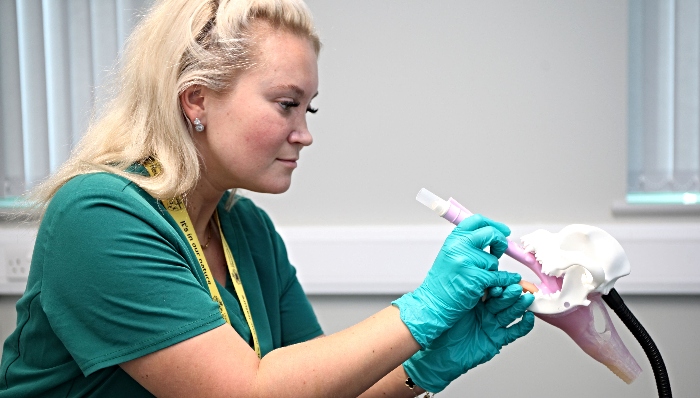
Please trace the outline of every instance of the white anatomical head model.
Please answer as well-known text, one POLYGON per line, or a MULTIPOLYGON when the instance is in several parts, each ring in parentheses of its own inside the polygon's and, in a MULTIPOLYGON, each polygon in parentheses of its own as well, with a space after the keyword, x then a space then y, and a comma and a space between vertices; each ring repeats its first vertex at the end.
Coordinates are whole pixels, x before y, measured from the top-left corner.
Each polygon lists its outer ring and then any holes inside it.
POLYGON ((590 302, 587 297, 592 292, 607 294, 617 279, 630 273, 630 265, 626 255, 620 244, 609 234, 601 229, 591 226, 579 224, 573 224, 564 228, 558 233, 551 233, 545 230, 538 230, 521 238, 525 250, 533 253, 542 267, 542 272, 550 276, 563 277, 563 284, 560 291, 547 294, 540 292, 535 293, 535 300, 529 309, 534 312, 544 314, 553 314, 560 313, 581 305, 587 306, 590 302))

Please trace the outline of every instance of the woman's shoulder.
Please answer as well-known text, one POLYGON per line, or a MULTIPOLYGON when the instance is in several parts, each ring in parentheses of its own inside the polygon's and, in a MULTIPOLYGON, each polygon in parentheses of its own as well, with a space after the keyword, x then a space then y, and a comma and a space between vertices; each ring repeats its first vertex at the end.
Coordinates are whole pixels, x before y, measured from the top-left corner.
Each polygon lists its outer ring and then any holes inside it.
POLYGON ((96 172, 78 175, 67 181, 56 193, 67 194, 81 192, 88 190, 122 191, 131 186, 136 187, 136 186, 133 182, 122 176, 107 172, 96 172))
POLYGON ((74 206, 89 200, 90 204, 102 203, 127 202, 153 206, 156 201, 135 183, 125 177, 115 174, 107 172, 97 172, 78 175, 70 179, 60 188, 56 192, 51 201, 47 210, 69 206, 74 206))

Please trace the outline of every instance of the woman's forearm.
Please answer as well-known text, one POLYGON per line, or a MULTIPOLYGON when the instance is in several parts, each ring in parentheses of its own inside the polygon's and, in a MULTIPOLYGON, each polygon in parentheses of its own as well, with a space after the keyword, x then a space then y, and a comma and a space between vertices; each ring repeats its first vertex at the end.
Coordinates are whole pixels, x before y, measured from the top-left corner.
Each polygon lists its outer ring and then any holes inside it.
MULTIPOLYGON (((276 398, 293 397, 357 397, 381 380, 421 348, 401 319, 397 308, 390 306, 356 325, 335 334, 294 345, 273 350, 260 360, 255 353, 230 326, 224 325, 185 341, 122 364, 122 368, 133 378, 157 397, 201 396, 206 397, 272 397, 276 398)), ((382 382, 377 386, 384 389, 392 383, 382 382)))
POLYGON ((403 371, 401 364, 417 351, 420 347, 399 317, 399 308, 390 306, 356 325, 335 334, 273 351, 263 358, 258 369, 259 396, 295 396, 299 395, 325 397, 356 397, 366 391, 367 397, 376 396, 375 392, 381 391, 398 393, 384 396, 411 397, 410 390, 405 386, 401 389, 394 389, 395 385, 401 386, 404 382, 396 379, 396 369, 403 371), (279 386, 285 386, 283 391, 278 390, 279 386))

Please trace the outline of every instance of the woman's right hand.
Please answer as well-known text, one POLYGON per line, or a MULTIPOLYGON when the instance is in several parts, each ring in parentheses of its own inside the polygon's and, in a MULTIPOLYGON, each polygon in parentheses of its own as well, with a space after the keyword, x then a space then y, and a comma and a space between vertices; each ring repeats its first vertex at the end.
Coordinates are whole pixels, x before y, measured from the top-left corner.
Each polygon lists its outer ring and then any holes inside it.
POLYGON ((500 352, 502 347, 529 333, 534 327, 534 314, 526 310, 535 298, 531 293, 522 294, 522 286, 515 284, 503 289, 492 290, 488 299, 483 302, 478 302, 475 308, 469 311, 449 330, 437 338, 429 348, 419 351, 403 364, 405 371, 417 385, 426 390, 435 393, 440 392, 455 379, 469 370, 491 359, 500 352), (520 318, 519 322, 513 323, 520 318))
POLYGON ((498 259, 505 251, 508 245, 506 237, 511 232, 507 226, 479 215, 473 215, 462 221, 452 232, 445 241, 427 276, 419 288, 412 292, 406 294, 392 303, 399 308, 401 318, 422 348, 428 347, 436 338, 462 318, 466 312, 475 307, 488 287, 503 287, 519 283, 521 275, 498 270, 498 259), (490 253, 484 251, 490 246, 490 253))

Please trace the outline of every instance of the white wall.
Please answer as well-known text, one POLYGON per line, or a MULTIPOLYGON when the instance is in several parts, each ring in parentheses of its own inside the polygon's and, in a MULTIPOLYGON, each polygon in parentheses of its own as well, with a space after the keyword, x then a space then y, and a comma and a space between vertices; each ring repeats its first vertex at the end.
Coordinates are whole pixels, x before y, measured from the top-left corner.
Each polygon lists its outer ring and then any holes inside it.
MULTIPOLYGON (((444 197, 453 196, 471 209, 512 225, 586 223, 590 224, 697 223, 700 217, 614 217, 610 211, 612 203, 625 197, 627 113, 627 1, 618 0, 445 0, 430 2, 423 0, 360 0, 348 1, 308 0, 324 42, 320 63, 319 114, 309 116, 315 143, 304 151, 290 192, 277 196, 251 194, 281 227, 311 226, 444 225, 413 199, 422 186, 444 197)), ((475 370, 444 393, 444 397, 510 394, 544 397, 655 396, 651 372, 641 350, 618 328, 645 373, 630 387, 586 356, 564 335, 540 322, 531 336, 506 348, 498 359, 475 370), (542 378, 537 366, 544 366, 551 378, 542 378)), ((647 296, 632 296, 630 306, 663 351, 676 396, 691 396, 700 389, 700 382, 691 372, 700 365, 693 331, 698 330, 700 296, 647 296)), ((388 304, 393 297, 357 295, 314 295, 312 301, 327 332, 338 331, 388 304)), ((15 296, 0 297, 0 338, 8 334, 14 321, 15 296)))
POLYGON ((611 205, 625 196, 627 117, 627 5, 625 1, 595 0, 559 1, 533 0, 357 1, 348 2, 309 0, 325 45, 320 58, 319 114, 309 116, 315 143, 303 151, 291 190, 283 195, 257 198, 281 225, 376 224, 416 224, 439 222, 415 202, 415 195, 422 186, 444 197, 453 196, 470 209, 508 223, 595 223, 618 221, 611 214, 611 205))

